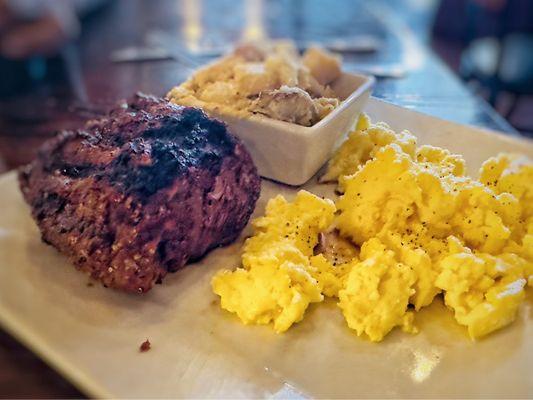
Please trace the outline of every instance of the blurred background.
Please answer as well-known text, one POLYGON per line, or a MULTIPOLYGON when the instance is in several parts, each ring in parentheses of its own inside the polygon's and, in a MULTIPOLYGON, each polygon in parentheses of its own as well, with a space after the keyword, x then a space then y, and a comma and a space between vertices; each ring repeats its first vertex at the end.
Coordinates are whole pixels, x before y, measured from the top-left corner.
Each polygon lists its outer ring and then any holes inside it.
POLYGON ((230 49, 237 41, 267 38, 293 38, 302 49, 312 43, 318 43, 343 55, 346 69, 376 75, 379 79, 374 96, 443 118, 509 132, 530 135, 533 128, 533 3, 529 0, 237 0, 0 0, 0 154, 3 171, 29 161, 33 157, 38 144, 58 130, 76 127, 83 120, 101 114, 114 102, 139 90, 160 95, 187 77, 193 69, 230 49))
MULTIPOLYGON (((186 78, 194 69, 229 50, 238 41, 268 38, 293 38, 301 49, 316 43, 343 55, 345 69, 375 75, 378 79, 374 94, 378 98, 442 118, 502 131, 511 135, 533 135, 533 1, 524 0, 180 0, 0 0, 0 172, 15 168, 31 160, 40 144, 59 130, 77 128, 84 121, 102 114, 110 105, 139 91, 161 95, 186 78)), ((6 334, 0 331, 0 385, 3 395, 9 397, 77 397, 82 395, 6 334)))

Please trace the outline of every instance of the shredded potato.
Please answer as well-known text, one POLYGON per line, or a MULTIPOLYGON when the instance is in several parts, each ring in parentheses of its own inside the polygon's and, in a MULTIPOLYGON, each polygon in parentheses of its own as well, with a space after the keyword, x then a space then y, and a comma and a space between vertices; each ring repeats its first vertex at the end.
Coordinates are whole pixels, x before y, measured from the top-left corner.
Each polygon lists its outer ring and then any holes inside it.
POLYGON ((207 110, 220 111, 226 114, 240 116, 259 114, 275 119, 310 127, 323 118, 339 105, 340 101, 331 88, 332 82, 340 76, 340 59, 324 50, 314 47, 309 49, 300 57, 293 43, 285 41, 249 43, 240 46, 231 54, 200 70, 184 83, 172 89, 166 96, 173 102, 184 105, 201 107, 207 110))

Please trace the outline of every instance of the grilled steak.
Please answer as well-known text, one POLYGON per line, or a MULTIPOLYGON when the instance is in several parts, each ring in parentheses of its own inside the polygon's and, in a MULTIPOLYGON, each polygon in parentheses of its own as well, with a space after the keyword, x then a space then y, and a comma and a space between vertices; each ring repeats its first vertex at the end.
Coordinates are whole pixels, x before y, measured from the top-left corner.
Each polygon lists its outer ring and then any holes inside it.
POLYGON ((138 94, 128 103, 115 108, 106 118, 89 122, 79 131, 61 133, 42 147, 36 160, 21 171, 19 177, 22 192, 42 233, 42 239, 70 257, 75 265, 106 286, 134 292, 146 292, 169 272, 175 271, 191 260, 197 259, 214 247, 230 243, 237 237, 248 221, 260 192, 260 180, 248 153, 240 141, 228 133, 224 124, 209 118, 199 109, 173 105, 164 100, 138 94))

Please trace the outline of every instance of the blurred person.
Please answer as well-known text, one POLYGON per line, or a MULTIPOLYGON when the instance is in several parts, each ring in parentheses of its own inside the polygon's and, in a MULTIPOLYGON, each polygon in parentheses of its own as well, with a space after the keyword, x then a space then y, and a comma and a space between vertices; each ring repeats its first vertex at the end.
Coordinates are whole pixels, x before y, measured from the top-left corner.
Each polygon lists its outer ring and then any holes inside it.
POLYGON ((507 0, 474 0, 474 2, 487 9, 493 12, 497 12, 502 10, 505 6, 507 2, 507 0))
POLYGON ((433 45, 450 65, 477 93, 481 95, 520 131, 528 136, 533 132, 533 116, 528 110, 533 98, 533 0, 442 0, 435 19, 433 45))
POLYGON ((8 59, 22 59, 34 56, 47 56, 54 55, 67 42, 77 37, 80 32, 80 16, 101 4, 104 0, 0 0, 0 55, 8 59))
POLYGON ((0 77, 0 96, 4 97, 19 93, 45 77, 47 73, 47 66, 46 59, 59 55, 66 44, 76 39, 81 31, 81 18, 107 1, 105 0, 0 0, 0 77))

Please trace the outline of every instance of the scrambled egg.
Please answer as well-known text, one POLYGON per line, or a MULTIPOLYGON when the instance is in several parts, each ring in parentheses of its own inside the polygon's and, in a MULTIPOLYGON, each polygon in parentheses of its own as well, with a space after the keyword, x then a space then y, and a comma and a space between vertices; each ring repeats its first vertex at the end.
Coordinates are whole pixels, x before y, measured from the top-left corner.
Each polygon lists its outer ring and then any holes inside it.
POLYGON ((407 312, 410 297, 414 294, 413 285, 416 279, 415 273, 409 266, 402 263, 397 260, 394 252, 390 250, 377 238, 373 238, 363 244, 361 250, 360 261, 355 260, 344 286, 339 292, 339 306, 342 310, 348 325, 360 335, 365 332, 372 341, 380 341, 394 326, 401 326, 405 331, 412 332, 416 331, 412 325, 413 319, 413 312, 407 312))
POLYGON ((321 266, 322 258, 314 259, 313 248, 317 245, 319 232, 326 230, 333 221, 335 209, 333 202, 329 200, 323 200, 305 191, 300 191, 293 203, 288 203, 281 195, 270 200, 266 208, 265 216, 252 222, 255 232, 254 236, 247 240, 242 255, 242 267, 232 271, 221 271, 212 280, 213 291, 221 297, 221 304, 224 309, 236 313, 245 324, 266 324, 273 322, 276 332, 286 331, 292 324, 301 320, 309 304, 323 300, 321 287, 328 284, 328 277, 321 281, 321 266))
POLYGON ((444 290, 445 304, 453 310, 457 321, 461 324, 467 326, 470 336, 474 338, 483 336, 510 323, 514 320, 518 307, 525 297, 524 288, 526 281, 523 277, 523 268, 522 263, 514 254, 505 254, 497 257, 484 253, 475 254, 468 248, 462 245, 459 239, 452 236, 449 239, 449 255, 439 260, 439 268, 441 272, 436 281, 436 286, 444 290))
POLYGON ((269 202, 265 216, 254 221, 255 235, 246 242, 242 259, 243 266, 233 271, 221 271, 213 279, 213 289, 221 298, 222 307, 237 314, 244 323, 267 324, 272 322, 276 331, 281 332, 302 319, 309 303, 323 301, 325 296, 336 298, 349 327, 359 335, 366 335, 371 341, 381 341, 395 326, 412 333, 417 331, 414 322, 415 313, 441 295, 458 323, 465 326, 474 340, 512 323, 525 296, 525 287, 533 285, 533 163, 525 157, 503 154, 486 161, 481 168, 479 180, 466 176, 464 159, 444 149, 428 146, 417 147, 415 137, 406 131, 398 134, 382 123, 374 125, 363 115, 356 127, 331 161, 324 180, 337 180, 342 194, 335 204, 306 192, 300 192, 291 204, 279 196, 269 202))
POLYGON ((355 173, 361 165, 373 158, 380 149, 392 143, 396 143, 409 155, 414 156, 416 145, 416 138, 407 131, 403 131, 398 134, 391 130, 383 123, 372 125, 368 116, 362 114, 358 121, 356 128, 348 137, 329 163, 327 172, 321 178, 322 182, 334 181, 348 175, 355 173))

